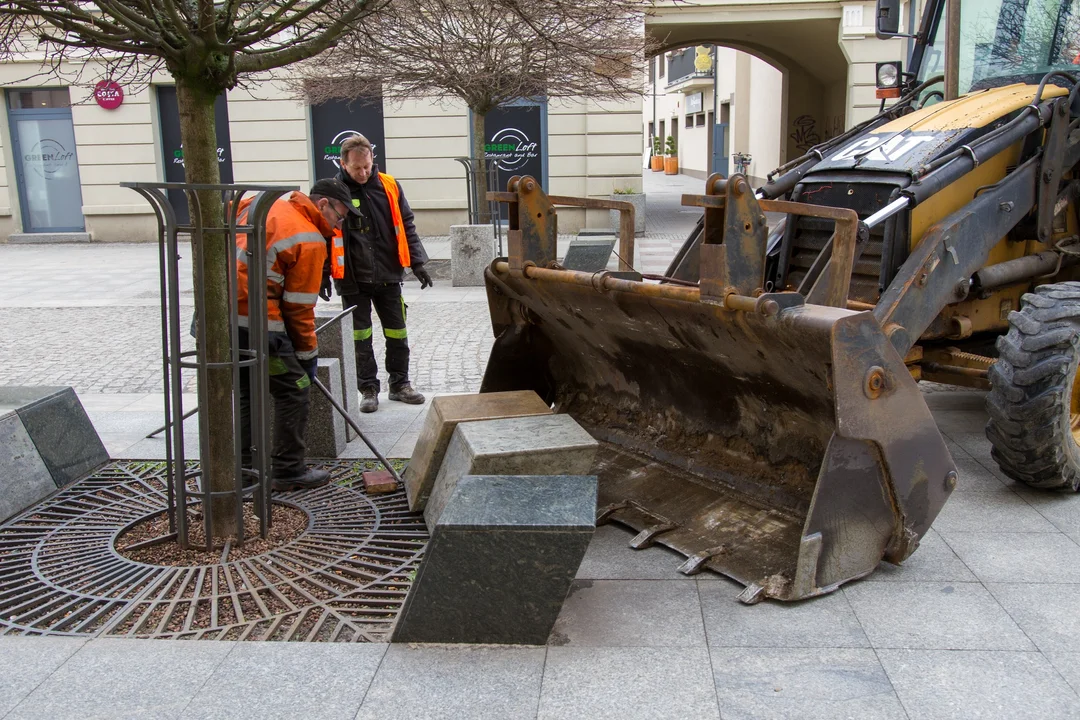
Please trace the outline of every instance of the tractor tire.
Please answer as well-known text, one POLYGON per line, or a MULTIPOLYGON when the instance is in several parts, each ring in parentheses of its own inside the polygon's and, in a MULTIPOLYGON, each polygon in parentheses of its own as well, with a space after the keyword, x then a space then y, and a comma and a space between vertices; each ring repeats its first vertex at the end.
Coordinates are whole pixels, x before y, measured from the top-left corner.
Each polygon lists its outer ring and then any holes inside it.
POLYGON ((1065 282, 1039 286, 1031 293, 1023 294, 1020 311, 1010 312, 1008 333, 997 339, 998 360, 989 370, 991 389, 986 400, 989 419, 985 432, 992 445, 991 454, 1004 473, 1015 480, 1035 488, 1075 492, 1080 490, 1080 386, 1076 379, 1080 360, 1080 282, 1065 282))

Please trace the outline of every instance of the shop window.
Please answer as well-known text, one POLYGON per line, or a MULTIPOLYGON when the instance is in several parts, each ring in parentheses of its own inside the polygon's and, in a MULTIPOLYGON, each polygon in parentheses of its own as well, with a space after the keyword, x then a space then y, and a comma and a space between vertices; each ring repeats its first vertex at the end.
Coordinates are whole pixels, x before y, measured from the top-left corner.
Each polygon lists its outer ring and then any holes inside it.
POLYGON ((696 127, 704 127, 706 124, 706 118, 704 113, 699 113, 701 114, 696 115, 696 127))
POLYGON ((694 128, 694 116, 689 114, 685 116, 685 128, 694 128))
POLYGON ((70 108, 70 100, 67 88, 27 88, 25 89, 12 89, 7 92, 9 108, 15 110, 50 109, 70 108))

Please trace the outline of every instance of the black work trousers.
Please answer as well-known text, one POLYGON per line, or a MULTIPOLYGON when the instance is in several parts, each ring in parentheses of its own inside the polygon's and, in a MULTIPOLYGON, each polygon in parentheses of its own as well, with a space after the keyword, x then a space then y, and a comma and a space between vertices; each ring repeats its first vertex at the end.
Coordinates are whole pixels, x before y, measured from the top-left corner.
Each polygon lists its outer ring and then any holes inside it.
MULTIPOLYGON (((282 478, 298 475, 306 470, 305 456, 306 448, 305 438, 310 402, 311 373, 315 372, 316 359, 302 362, 297 359, 291 343, 286 334, 272 332, 270 340, 269 373, 269 391, 274 403, 273 433, 270 460, 272 476, 282 478)), ((251 398, 248 367, 240 370, 241 426, 242 430, 241 443, 245 460, 251 456, 251 398)), ((241 348, 248 348, 248 334, 246 328, 239 328, 241 348)))
POLYGON ((377 365, 373 350, 371 310, 373 305, 381 323, 385 340, 385 368, 389 376, 389 389, 394 392, 409 381, 409 361, 410 355, 406 326, 406 307, 403 300, 400 283, 356 283, 357 293, 342 295, 344 306, 353 308, 354 345, 358 388, 362 391, 368 389, 380 390, 377 365))

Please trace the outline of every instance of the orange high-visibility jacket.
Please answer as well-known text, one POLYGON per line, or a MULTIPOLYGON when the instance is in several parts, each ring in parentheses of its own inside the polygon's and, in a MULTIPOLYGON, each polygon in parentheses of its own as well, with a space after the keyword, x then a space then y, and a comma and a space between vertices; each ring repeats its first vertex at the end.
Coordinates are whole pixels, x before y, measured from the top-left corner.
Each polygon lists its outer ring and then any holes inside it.
MULTIPOLYGON (((314 308, 318 300, 327 253, 327 239, 334 230, 312 201, 302 193, 295 192, 287 199, 279 199, 271 207, 267 220, 266 242, 268 331, 288 333, 299 360, 307 360, 317 356, 318 346, 316 337, 314 308)), ((239 323, 243 327, 248 327, 248 262, 246 233, 237 236, 238 300, 239 323)), ((254 197, 241 201, 239 222, 244 223, 254 197)))
MULTIPOLYGON (((391 210, 398 251, 398 258, 403 268, 411 267, 411 257, 400 208, 400 202, 397 182, 393 176, 379 172, 379 177, 387 196, 391 210)), ((345 252, 342 232, 341 228, 334 228, 331 251, 331 276, 336 279, 343 279, 345 275, 345 252)))

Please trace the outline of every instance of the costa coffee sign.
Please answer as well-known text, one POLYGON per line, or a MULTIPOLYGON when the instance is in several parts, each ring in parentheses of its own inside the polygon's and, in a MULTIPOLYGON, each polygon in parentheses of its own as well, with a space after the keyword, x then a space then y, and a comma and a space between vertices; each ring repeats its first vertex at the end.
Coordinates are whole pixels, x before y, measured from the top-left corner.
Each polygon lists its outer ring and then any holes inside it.
POLYGON ((94 91, 94 97, 98 105, 104 109, 111 110, 118 108, 123 102, 124 93, 121 86, 112 80, 102 80, 96 84, 94 91))

